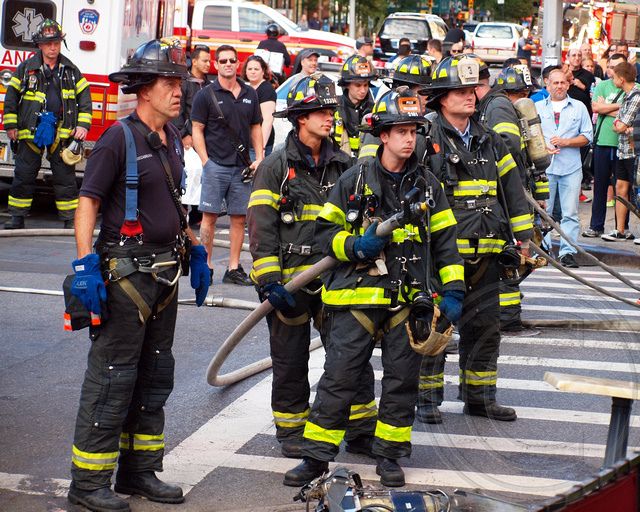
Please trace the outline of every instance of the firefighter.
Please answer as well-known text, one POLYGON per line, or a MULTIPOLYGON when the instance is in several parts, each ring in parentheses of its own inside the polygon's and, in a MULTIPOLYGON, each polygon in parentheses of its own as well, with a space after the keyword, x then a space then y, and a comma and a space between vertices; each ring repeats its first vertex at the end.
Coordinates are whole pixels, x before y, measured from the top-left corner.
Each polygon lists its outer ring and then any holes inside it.
POLYGON ((285 474, 284 485, 302 486, 327 471, 328 461, 333 459, 344 436, 352 400, 360 387, 361 372, 368 366, 376 340, 381 342, 383 369, 382 390, 372 449, 377 459, 377 472, 385 486, 401 486, 405 484, 404 473, 396 460, 411 454, 410 440, 418 389, 418 377, 421 355, 411 349, 407 325, 416 315, 426 313, 426 306, 436 290, 443 296, 438 309, 451 321, 456 321, 461 310, 464 286, 462 261, 456 247, 455 219, 437 179, 420 165, 414 153, 417 128, 426 121, 421 115, 418 95, 404 86, 386 94, 376 103, 371 116, 371 129, 382 141, 375 160, 356 164, 342 175, 333 189, 316 222, 316 238, 325 253, 339 260, 339 265, 325 276, 322 299, 328 315, 326 361, 313 406, 304 430, 303 462, 285 474), (387 237, 377 235, 378 218, 384 220, 400 211, 414 212, 413 207, 424 202, 429 203, 428 213, 405 217, 406 223, 387 237))
POLYGON ((4 224, 5 229, 24 229, 24 219, 31 209, 36 181, 45 149, 51 165, 57 211, 66 228, 73 228, 73 219, 78 203, 78 192, 75 174, 75 166, 64 161, 61 153, 71 138, 81 141, 85 140, 92 121, 92 103, 89 84, 80 71, 70 60, 61 54, 61 45, 65 38, 62 28, 55 20, 45 19, 32 37, 38 48, 36 54, 19 65, 9 81, 4 104, 4 126, 15 153, 15 172, 8 199, 8 204, 11 220, 4 224))
POLYGON ((173 388, 174 364, 172 349, 177 310, 178 282, 182 269, 190 266, 192 287, 196 289, 196 304, 202 305, 209 286, 207 254, 188 227, 176 186, 181 180, 183 170, 181 134, 169 121, 180 113, 181 81, 188 77, 179 41, 154 40, 140 46, 120 71, 108 76, 111 81, 123 83, 122 92, 138 96, 135 112, 106 131, 98 141, 87 164, 76 217, 77 260, 72 263, 75 273, 71 290, 92 314, 109 316, 93 334, 77 417, 72 453, 71 482, 68 499, 93 511, 129 511, 129 504, 111 490, 111 476, 117 464, 115 491, 122 494, 137 494, 156 502, 180 503, 184 500, 182 489, 159 480, 154 473, 161 470, 164 451, 164 405, 173 388), (92 236, 99 210, 102 215, 101 230, 92 253, 92 236), (192 243, 190 263, 186 252, 188 240, 192 243))
MULTIPOLYGON (((273 363, 272 408, 277 438, 280 442, 283 456, 301 458, 302 433, 309 413, 308 359, 312 318, 323 337, 322 320, 321 280, 317 279, 293 295, 285 291, 284 284, 322 258, 322 250, 314 236, 315 219, 337 179, 349 165, 350 159, 329 136, 334 112, 338 104, 334 81, 319 73, 302 78, 292 87, 287 99, 287 108, 274 116, 288 118, 294 127, 288 136, 283 148, 275 152, 262 163, 255 177, 247 215, 251 251, 254 261, 251 276, 258 288, 261 300, 269 299, 275 310, 268 315, 271 355, 273 363)), ((373 368, 369 365, 362 375, 362 394, 352 404, 346 450, 353 453, 370 454, 371 432, 375 424, 376 412, 373 368)))
POLYGON ((360 127, 364 116, 372 111, 373 99, 370 92, 370 82, 377 77, 373 64, 366 58, 356 54, 348 58, 343 65, 338 85, 342 87, 343 93, 339 100, 339 105, 334 115, 333 137, 345 153, 357 158, 360 147, 360 127))
MULTIPOLYGON (((497 362, 500 338, 498 285, 500 277, 500 261, 509 263, 519 257, 519 251, 528 256, 528 242, 532 234, 532 223, 516 163, 499 135, 485 128, 474 119, 476 99, 475 91, 479 81, 480 65, 476 59, 464 56, 444 58, 432 74, 432 83, 424 90, 428 97, 428 106, 439 113, 429 133, 429 143, 439 150, 426 158, 425 163, 443 184, 445 193, 457 220, 458 248, 465 262, 464 271, 466 294, 459 329, 460 398, 465 402, 464 413, 507 421, 517 419, 514 409, 499 405, 496 400, 497 362), (514 238, 522 244, 517 245, 514 238)), ((438 406, 443 401, 445 354, 434 357, 425 357, 421 368, 417 418, 428 423, 440 423, 442 419, 438 406)))
MULTIPOLYGON (((532 85, 529 69, 522 64, 501 70, 492 89, 488 89, 488 79, 480 78, 481 86, 475 91, 479 100, 478 113, 480 123, 498 133, 502 138, 518 166, 518 170, 524 187, 545 208, 545 201, 549 196, 549 187, 546 175, 537 172, 528 155, 520 125, 520 120, 513 103, 522 98, 527 98, 532 85)), ((532 336, 540 333, 538 331, 525 329, 521 320, 521 294, 518 284, 500 280, 500 326, 502 332, 516 334, 520 336, 532 336)))
MULTIPOLYGON (((392 87, 406 86, 415 91, 421 90, 431 81, 432 67, 432 62, 429 58, 418 55, 410 55, 399 62, 393 74, 392 87)), ((371 159, 375 158, 377 150, 380 144, 380 139, 372 134, 369 130, 362 134, 361 147, 358 156, 358 161, 361 162, 367 159, 371 159)), ((416 143, 416 153, 420 159, 426 150, 423 137, 418 137, 416 143)), ((419 95, 422 113, 426 112, 426 96, 419 95)))

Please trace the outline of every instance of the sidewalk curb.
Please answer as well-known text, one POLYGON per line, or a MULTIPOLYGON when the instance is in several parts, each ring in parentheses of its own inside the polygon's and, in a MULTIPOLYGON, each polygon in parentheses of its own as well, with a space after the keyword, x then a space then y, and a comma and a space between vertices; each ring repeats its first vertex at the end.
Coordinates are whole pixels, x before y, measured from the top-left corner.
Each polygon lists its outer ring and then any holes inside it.
MULTIPOLYGON (((640 256, 636 252, 624 249, 620 249, 619 246, 614 247, 615 243, 611 243, 611 247, 599 245, 581 243, 580 246, 587 252, 605 264, 612 266, 619 266, 631 268, 640 268, 640 256)), ((593 262, 589 261, 586 257, 580 254, 576 254, 576 261, 581 266, 596 266, 593 262)), ((558 239, 552 241, 554 255, 558 253, 559 245, 558 239)))

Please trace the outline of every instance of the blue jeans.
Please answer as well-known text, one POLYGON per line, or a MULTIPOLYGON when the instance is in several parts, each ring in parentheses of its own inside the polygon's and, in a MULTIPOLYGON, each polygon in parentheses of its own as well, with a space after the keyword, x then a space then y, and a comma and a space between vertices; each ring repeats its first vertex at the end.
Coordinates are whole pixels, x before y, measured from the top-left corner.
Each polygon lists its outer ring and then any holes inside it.
MULTIPOLYGON (((577 244, 580 227, 578 212, 579 197, 581 189, 582 175, 582 170, 579 169, 569 174, 561 176, 551 174, 548 175, 550 196, 547 202, 547 213, 552 216, 553 206, 557 197, 559 197, 562 213, 562 219, 560 225, 563 231, 569 238, 572 243, 577 244)), ((574 254, 578 252, 561 237, 560 244, 559 257, 569 254, 574 254)), ((550 246, 550 240, 546 241, 550 246)))

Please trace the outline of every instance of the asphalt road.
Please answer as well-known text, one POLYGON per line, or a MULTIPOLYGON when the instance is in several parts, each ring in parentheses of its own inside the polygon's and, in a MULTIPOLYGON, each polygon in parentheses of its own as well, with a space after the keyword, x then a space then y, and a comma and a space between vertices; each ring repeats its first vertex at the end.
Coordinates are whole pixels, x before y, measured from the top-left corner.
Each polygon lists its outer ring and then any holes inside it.
MULTIPOLYGON (((413 436, 414 452, 411 459, 403 460, 409 488, 483 489, 487 494, 531 505, 554 495, 595 473, 602 464, 611 404, 609 398, 558 392, 542 381, 546 370, 635 381, 640 357, 637 332, 554 329, 544 330, 535 338, 504 338, 501 347, 499 401, 515 407, 520 419, 510 424, 463 416, 457 396, 457 357, 448 357, 443 425, 430 426, 416 423, 413 436)), ((298 463, 280 456, 269 408, 270 371, 225 388, 211 388, 205 381, 206 365, 226 337, 248 312, 242 310, 180 306, 174 351, 177 364, 175 389, 166 406, 167 452, 163 479, 182 484, 188 495, 182 511, 259 511, 305 510, 300 504, 293 507, 294 489, 281 486, 283 472, 298 463)), ((86 332, 68 334, 62 330, 62 297, 0 292, 0 511, 81 510, 66 502, 74 421, 89 343, 86 332)), ((640 319, 640 310, 595 294, 553 269, 539 270, 525 282, 525 319, 640 319)), ((0 238, 0 286, 59 290, 76 252, 72 237, 32 237, 28 238, 0 238)), ((237 369, 268 355, 267 330, 263 323, 233 353, 222 371, 237 369)), ((221 284, 228 250, 217 248, 213 295, 256 301, 254 289, 221 284)), ((341 452, 336 462, 359 472, 369 485, 378 485, 373 460, 341 452)), ((579 274, 635 301, 640 294, 598 270, 582 267, 579 274)), ((174 506, 156 504, 137 498, 130 498, 133 511, 179 510, 174 506)), ((46 210, 28 221, 32 226, 58 227, 54 215, 46 210)), ((323 355, 320 349, 311 354, 311 379, 315 385, 322 371, 323 355)), ((640 417, 632 416, 629 455, 640 443, 640 417)), ((381 369, 378 351, 373 358, 379 397, 381 369)), ((181 279, 180 298, 193 297, 187 279, 181 279)), ((627 276, 640 284, 640 270, 626 269, 627 276)), ((251 260, 246 252, 241 260, 247 269, 251 260)))

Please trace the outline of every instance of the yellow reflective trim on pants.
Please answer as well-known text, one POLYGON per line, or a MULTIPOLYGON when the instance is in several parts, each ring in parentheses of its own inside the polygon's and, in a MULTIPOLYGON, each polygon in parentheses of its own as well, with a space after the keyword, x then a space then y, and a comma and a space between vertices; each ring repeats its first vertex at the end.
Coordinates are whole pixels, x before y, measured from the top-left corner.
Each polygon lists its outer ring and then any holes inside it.
POLYGON ((285 284, 295 278, 295 277, 311 267, 313 265, 300 265, 302 266, 292 267, 282 269, 282 280, 285 284))
POLYGON ((479 386, 493 386, 497 384, 497 371, 491 371, 477 372, 469 370, 460 370, 460 383, 463 384, 479 386))
POLYGON ((139 434, 133 434, 133 451, 156 451, 161 450, 165 448, 164 438, 164 434, 157 435, 139 434))
POLYGON ((351 405, 350 409, 349 421, 360 419, 377 416, 377 408, 375 400, 374 400, 367 404, 363 404, 351 405))
POLYGON ((519 128, 516 124, 507 122, 503 122, 495 125, 492 129, 497 133, 508 133, 519 137, 521 136, 519 128))
POLYGON ((251 192, 248 208, 255 206, 262 205, 270 206, 277 210, 280 208, 278 202, 281 196, 267 189, 258 189, 251 192))
POLYGON ((61 211, 66 211, 76 209, 78 206, 78 199, 73 199, 75 200, 63 201, 59 201, 57 200, 55 201, 57 209, 61 211))
POLYGON ((391 442, 395 442, 399 443, 411 441, 411 432, 412 428, 411 426, 403 427, 398 427, 390 425, 378 420, 376 424, 375 437, 391 442))
POLYGON ((11 86, 15 89, 19 91, 20 91, 20 87, 21 83, 20 79, 14 76, 12 76, 9 82, 10 87, 11 86))
POLYGON ((431 216, 431 233, 434 233, 438 231, 457 224, 455 217, 451 209, 450 208, 436 213, 431 216))
POLYGON ((332 249, 337 259, 341 261, 350 261, 346 254, 345 247, 346 240, 353 235, 346 231, 341 231, 335 235, 332 241, 332 249))
POLYGON ((507 293, 499 293, 499 303, 501 307, 513 305, 517 305, 521 303, 521 297, 520 292, 511 292, 507 293))
POLYGON ((501 179, 505 175, 511 170, 517 166, 511 154, 507 153, 497 164, 499 176, 501 179))
POLYGON ((309 408, 304 411, 300 413, 284 413, 276 411, 272 411, 274 420, 274 424, 279 427, 286 428, 298 428, 304 426, 307 421, 310 412, 309 408))
POLYGON ((453 281, 458 280, 464 281, 464 266, 462 265, 453 264, 442 267, 439 271, 440 278, 443 285, 453 281))
POLYGON ((269 257, 260 258, 254 261, 252 269, 252 272, 256 278, 257 277, 270 273, 275 272, 280 273, 281 269, 279 259, 279 257, 275 256, 267 256, 269 257))
POLYGON ((84 90, 85 88, 89 86, 89 82, 85 79, 87 78, 82 77, 76 84, 75 86, 75 90, 77 94, 78 94, 84 90))
POLYGON ((427 389, 444 388, 444 372, 438 374, 432 375, 420 375, 419 389, 427 389))
POLYGON ((72 450, 72 463, 79 468, 96 471, 111 470, 115 468, 119 452, 112 452, 96 453, 84 452, 73 445, 72 450))
POLYGON ((510 222, 514 233, 517 232, 529 229, 533 229, 533 216, 530 214, 522 215, 510 218, 510 222))
POLYGON ((8 198, 8 205, 17 208, 29 208, 32 206, 33 198, 17 198, 13 196, 9 195, 8 198))
POLYGON ((303 206, 301 216, 295 220, 302 221, 315 221, 317 217, 320 213, 322 211, 323 205, 307 204, 303 206))
POLYGON ((323 289, 322 296, 323 303, 332 306, 343 306, 369 304, 370 305, 391 305, 391 298, 385 295, 385 288, 369 287, 359 287, 355 289, 329 290, 323 289))
POLYGON ((368 157, 375 157, 377 153, 378 147, 379 149, 379 144, 366 144, 361 147, 359 154, 359 158, 368 157))
POLYGON ((335 430, 325 429, 307 420, 303 436, 306 439, 322 442, 339 446, 343 439, 345 434, 345 430, 335 430))
POLYGON ((453 193, 454 197, 468 196, 491 195, 489 196, 497 195, 497 181, 493 180, 477 179, 479 180, 459 181, 455 188, 453 193))
POLYGON ((327 201, 324 205, 318 216, 341 227, 346 230, 347 229, 346 214, 340 208, 333 204, 327 201))

